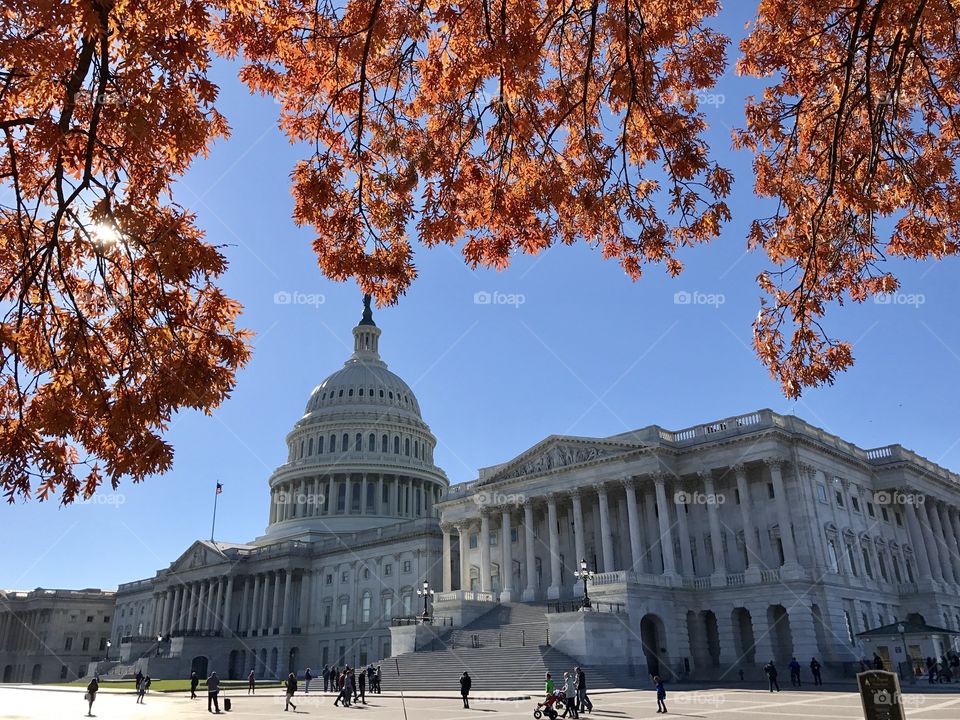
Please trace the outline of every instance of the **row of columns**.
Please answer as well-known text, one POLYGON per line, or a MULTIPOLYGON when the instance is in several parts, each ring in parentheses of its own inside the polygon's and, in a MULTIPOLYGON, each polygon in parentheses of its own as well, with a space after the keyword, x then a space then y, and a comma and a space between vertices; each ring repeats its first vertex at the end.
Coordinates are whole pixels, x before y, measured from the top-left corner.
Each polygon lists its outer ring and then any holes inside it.
POLYGON ((358 480, 352 474, 305 477, 280 483, 271 490, 270 524, 297 518, 322 517, 338 515, 370 514, 412 518, 434 516, 435 506, 442 494, 442 487, 434 481, 411 477, 364 473, 358 480), (356 483, 360 488, 359 513, 353 510, 353 488, 356 483), (337 492, 344 492, 344 507, 340 512, 337 492), (369 487, 374 487, 372 508, 368 503, 369 487), (384 501, 385 486, 388 497, 384 501))
POLYGON ((904 505, 908 532, 918 567, 919 577, 929 578, 938 583, 960 586, 960 510, 939 500, 906 490, 897 490, 898 494, 906 499, 904 505))
MULTIPOLYGON (((646 489, 646 517, 642 519, 636 494, 641 485, 638 478, 626 478, 619 481, 625 491, 629 533, 630 569, 641 570, 645 554, 661 557, 663 575, 670 576, 693 576, 693 559, 686 512, 675 496, 668 494, 668 477, 660 472, 650 475, 653 490, 646 489), (674 552, 675 532, 680 546, 680 557, 676 558, 674 552), (676 503, 676 527, 670 507, 676 503)), ((552 492, 545 496, 551 583, 547 590, 548 600, 560 595, 561 552, 558 528, 558 504, 569 498, 571 505, 576 562, 585 557, 585 530, 583 516, 583 490, 576 488, 566 492, 552 492)), ((490 591, 490 518, 499 511, 502 540, 499 544, 503 598, 512 598, 512 549, 510 539, 512 505, 499 508, 482 508, 479 526, 480 590, 490 591)), ((783 461, 777 457, 766 461, 774 490, 775 508, 783 550, 785 568, 800 569, 798 554, 791 527, 791 516, 783 475, 783 461)), ((761 555, 754 529, 754 513, 746 470, 742 464, 732 468, 736 478, 746 553, 747 572, 760 573, 761 555)), ((598 483, 592 487, 597 496, 599 572, 609 572, 622 568, 616 568, 608 492, 611 483, 598 483)), ((534 599, 536 593, 535 560, 535 512, 545 498, 529 498, 524 502, 525 560, 527 568, 527 585, 523 592, 523 599, 534 599)), ((718 502, 706 503, 715 575, 725 577, 727 572, 718 502)), ((444 525, 444 590, 452 589, 452 571, 450 567, 450 541, 454 526, 444 525)), ((469 534, 477 528, 472 520, 455 524, 459 537, 461 559, 468 558, 469 534)), ((700 485, 707 497, 717 498, 715 483, 711 470, 699 474, 700 485)), ((469 588, 469 563, 461 560, 460 588, 469 588)))
POLYGON ((39 634, 40 610, 30 610, 23 612, 15 612, 11 611, 0 613, 0 651, 14 652, 30 650, 39 646, 39 634))

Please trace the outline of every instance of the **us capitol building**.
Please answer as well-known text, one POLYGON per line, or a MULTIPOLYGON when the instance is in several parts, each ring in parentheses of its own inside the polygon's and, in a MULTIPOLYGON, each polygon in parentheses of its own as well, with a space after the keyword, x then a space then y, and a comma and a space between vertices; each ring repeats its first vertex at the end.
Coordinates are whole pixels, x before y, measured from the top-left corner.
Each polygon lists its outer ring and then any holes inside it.
POLYGON ((437 668, 457 674, 479 650, 461 644, 466 635, 476 646, 493 631, 500 643, 542 644, 594 668, 642 678, 655 671, 670 678, 732 679, 739 668, 754 673, 771 658, 784 666, 795 655, 804 667, 816 656, 830 674, 849 673, 864 654, 878 653, 890 666, 955 649, 960 625, 960 482, 957 475, 898 445, 865 450, 797 418, 763 410, 675 431, 652 426, 604 438, 550 436, 508 462, 481 469, 476 479, 452 486, 432 459, 436 443, 412 391, 379 357, 379 335, 367 299, 361 322, 353 329, 354 351, 342 368, 317 385, 287 439, 288 460, 271 475, 268 523, 264 534, 245 545, 199 540, 156 576, 119 586, 115 596, 110 637, 118 662, 92 663, 87 672, 130 673, 135 665, 155 677, 183 677, 193 669, 239 679, 253 668, 261 678, 328 664, 364 665, 390 656, 433 653, 437 668), (435 589, 432 625, 415 622, 423 606, 418 592, 425 580, 435 589), (523 630, 510 634, 511 618, 524 617, 523 630), (583 608, 585 569, 590 606, 583 608))

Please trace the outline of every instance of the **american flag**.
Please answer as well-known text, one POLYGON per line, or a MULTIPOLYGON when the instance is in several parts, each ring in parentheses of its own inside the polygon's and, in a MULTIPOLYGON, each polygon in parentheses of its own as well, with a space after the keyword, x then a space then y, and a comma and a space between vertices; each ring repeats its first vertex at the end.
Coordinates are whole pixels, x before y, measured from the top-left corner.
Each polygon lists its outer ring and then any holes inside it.
POLYGON ((218 495, 222 493, 222 483, 218 482, 216 484, 216 494, 218 495))

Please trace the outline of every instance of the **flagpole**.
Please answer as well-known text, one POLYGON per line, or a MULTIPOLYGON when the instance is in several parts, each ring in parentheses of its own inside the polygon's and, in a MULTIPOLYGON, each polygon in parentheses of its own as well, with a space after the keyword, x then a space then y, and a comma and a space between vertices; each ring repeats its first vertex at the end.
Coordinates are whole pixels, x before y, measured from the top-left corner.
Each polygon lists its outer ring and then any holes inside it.
POLYGON ((213 511, 213 517, 211 531, 211 542, 214 542, 216 516, 217 502, 219 494, 219 481, 215 488, 215 495, 213 511))

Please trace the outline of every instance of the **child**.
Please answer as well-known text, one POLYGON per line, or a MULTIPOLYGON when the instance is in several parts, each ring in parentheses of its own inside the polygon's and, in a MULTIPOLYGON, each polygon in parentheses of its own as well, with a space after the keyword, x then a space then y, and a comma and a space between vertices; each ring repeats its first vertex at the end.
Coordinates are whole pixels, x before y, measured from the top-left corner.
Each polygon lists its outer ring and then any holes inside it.
POLYGON ((662 680, 658 675, 653 678, 655 684, 658 708, 657 713, 668 713, 665 702, 666 692, 662 680))

